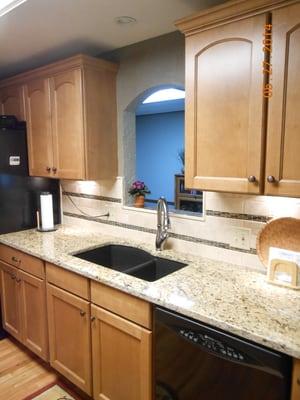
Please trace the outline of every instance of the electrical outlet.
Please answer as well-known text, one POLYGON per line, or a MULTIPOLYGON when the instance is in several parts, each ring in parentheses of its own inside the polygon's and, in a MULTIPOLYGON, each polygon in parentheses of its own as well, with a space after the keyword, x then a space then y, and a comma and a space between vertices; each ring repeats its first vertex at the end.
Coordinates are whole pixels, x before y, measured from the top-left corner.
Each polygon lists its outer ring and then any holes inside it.
POLYGON ((232 228, 230 246, 236 248, 244 249, 246 250, 250 250, 250 241, 251 229, 243 228, 232 228))

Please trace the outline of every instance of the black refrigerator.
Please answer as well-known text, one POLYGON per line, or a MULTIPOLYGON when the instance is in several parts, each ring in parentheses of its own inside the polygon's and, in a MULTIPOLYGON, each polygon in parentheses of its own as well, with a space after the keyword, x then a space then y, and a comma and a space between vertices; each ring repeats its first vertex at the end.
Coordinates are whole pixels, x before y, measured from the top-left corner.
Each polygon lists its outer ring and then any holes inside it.
MULTIPOLYGON (((26 126, 25 122, 19 122, 15 117, 0 115, 0 234, 8 233, 33 228, 37 226, 36 217, 36 212, 39 208, 39 200, 41 192, 49 192, 53 195, 54 223, 56 224, 60 223, 60 198, 59 181, 54 179, 35 177, 30 177, 28 170, 28 161, 26 131, 26 126)), ((0 318, 0 337, 3 335, 0 318)))

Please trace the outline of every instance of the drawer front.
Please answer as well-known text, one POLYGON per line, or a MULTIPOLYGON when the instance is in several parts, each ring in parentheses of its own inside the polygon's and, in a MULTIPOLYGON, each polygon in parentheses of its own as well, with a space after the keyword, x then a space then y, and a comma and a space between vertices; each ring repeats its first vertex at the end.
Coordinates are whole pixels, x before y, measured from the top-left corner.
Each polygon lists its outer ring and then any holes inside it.
POLYGON ((48 282, 53 284, 67 291, 87 300, 90 300, 90 287, 89 280, 86 278, 70 271, 64 269, 64 268, 56 266, 50 263, 46 263, 46 277, 48 282))
POLYGON ((150 303, 138 298, 97 282, 91 281, 91 301, 95 304, 138 324, 149 329, 152 329, 152 308, 150 303))
POLYGON ((0 244, 0 259, 5 262, 16 267, 21 269, 37 277, 41 278, 45 278, 44 262, 42 260, 15 249, 5 245, 0 244))

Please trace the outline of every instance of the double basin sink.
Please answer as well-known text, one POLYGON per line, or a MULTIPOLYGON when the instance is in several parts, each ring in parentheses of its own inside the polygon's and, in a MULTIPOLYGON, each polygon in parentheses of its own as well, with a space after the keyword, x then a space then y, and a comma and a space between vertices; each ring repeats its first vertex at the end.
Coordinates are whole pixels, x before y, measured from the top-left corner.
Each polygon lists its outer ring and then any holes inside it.
POLYGON ((144 250, 128 246, 115 244, 103 246, 90 250, 74 254, 74 256, 79 258, 111 269, 120 272, 151 282, 155 281, 180 269, 187 265, 186 264, 163 258, 154 256, 144 250))

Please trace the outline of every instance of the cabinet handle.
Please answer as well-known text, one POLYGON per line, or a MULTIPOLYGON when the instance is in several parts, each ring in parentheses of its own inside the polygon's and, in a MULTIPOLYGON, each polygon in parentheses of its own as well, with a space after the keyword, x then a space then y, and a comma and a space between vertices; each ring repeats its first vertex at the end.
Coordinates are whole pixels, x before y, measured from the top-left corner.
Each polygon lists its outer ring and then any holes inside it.
POLYGON ((270 183, 276 183, 276 181, 275 177, 270 175, 270 176, 267 177, 267 181, 270 183))
POLYGON ((94 322, 96 319, 96 317, 94 316, 91 317, 91 322, 94 322))
POLYGON ((52 170, 54 174, 57 172, 57 168, 55 167, 53 167, 52 170))
POLYGON ((12 255, 11 260, 16 263, 20 263, 22 261, 20 260, 14 256, 13 257, 12 255))
POLYGON ((21 278, 16 278, 16 282, 19 283, 21 282, 21 278))
POLYGON ((86 312, 82 310, 80 310, 80 314, 81 316, 85 316, 86 314, 86 312))
POLYGON ((48 166, 46 167, 46 171, 49 173, 51 170, 52 169, 48 166))
POLYGON ((255 176, 251 175, 248 177, 248 181, 251 183, 255 183, 257 181, 255 176))

